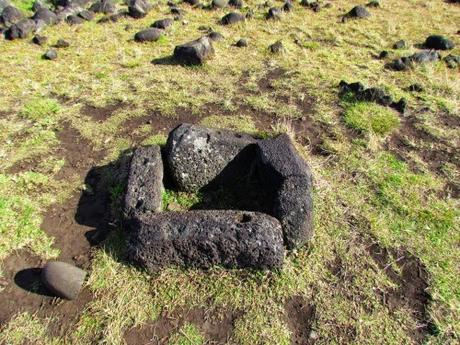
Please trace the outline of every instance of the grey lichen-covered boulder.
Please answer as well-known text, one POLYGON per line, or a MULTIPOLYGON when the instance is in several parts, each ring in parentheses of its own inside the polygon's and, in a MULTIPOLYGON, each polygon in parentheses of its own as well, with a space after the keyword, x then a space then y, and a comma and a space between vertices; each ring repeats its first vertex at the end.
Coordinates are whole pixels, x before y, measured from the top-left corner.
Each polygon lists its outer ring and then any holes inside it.
POLYGON ((258 166, 259 175, 266 188, 270 190, 273 196, 272 216, 276 217, 281 223, 283 229, 284 243, 288 249, 292 249, 301 246, 313 236, 313 223, 312 177, 309 167, 296 150, 288 135, 285 134, 273 139, 260 140, 257 145, 258 162, 258 166))
POLYGON ((68 263, 55 261, 57 262, 48 262, 42 270, 41 277, 42 282, 51 292, 60 297, 71 300, 75 299, 79 293, 84 282, 86 275, 85 271, 68 263))
POLYGON ((212 56, 214 55, 214 49, 212 45, 211 40, 207 37, 201 37, 199 39, 176 46, 174 50, 174 59, 180 63, 187 65, 201 65, 212 56))
POLYGON ((202 211, 176 212, 158 213, 139 218, 131 232, 128 244, 128 257, 130 261, 143 267, 152 272, 167 265, 172 265, 202 268, 208 268, 217 265, 229 268, 275 269, 282 266, 284 258, 284 251, 281 227, 278 220, 265 214, 252 212, 223 210, 217 211, 202 211))
POLYGON ((3 26, 8 27, 18 22, 22 19, 24 18, 24 16, 20 10, 13 6, 9 5, 3 9, 3 10, 0 16, 0 24, 5 25, 3 26))
POLYGON ((136 149, 131 160, 129 171, 127 187, 124 199, 124 214, 126 218, 135 217, 144 214, 153 213, 161 211, 162 205, 163 179, 163 165, 160 147, 156 145, 145 147, 140 147, 136 149))
POLYGON ((35 13, 32 18, 33 20, 37 22, 37 21, 41 20, 47 24, 48 25, 53 25, 57 23, 58 21, 56 14, 47 8, 43 7, 40 7, 35 13))
POLYGON ((233 183, 246 174, 253 162, 255 149, 253 145, 256 141, 252 136, 219 129, 212 129, 190 124, 181 124, 170 133, 166 144, 165 155, 166 162, 173 180, 179 190, 192 192, 197 191, 205 187, 216 188, 220 185, 227 185, 233 183))

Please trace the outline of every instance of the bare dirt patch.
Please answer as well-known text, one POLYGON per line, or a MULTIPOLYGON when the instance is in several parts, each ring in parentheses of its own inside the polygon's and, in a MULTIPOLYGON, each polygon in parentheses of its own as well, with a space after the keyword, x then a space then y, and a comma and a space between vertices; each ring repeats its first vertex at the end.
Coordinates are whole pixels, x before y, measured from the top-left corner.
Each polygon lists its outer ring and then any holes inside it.
POLYGON ((124 339, 128 345, 167 344, 170 337, 180 329, 184 324, 189 323, 196 325, 203 335, 207 344, 226 344, 231 337, 233 333, 235 321, 239 317, 240 313, 227 310, 221 310, 209 311, 203 308, 195 308, 191 309, 179 309, 169 313, 164 313, 155 321, 142 326, 129 329, 125 334, 124 339))
POLYGON ((102 107, 97 107, 90 105, 84 105, 81 110, 81 114, 89 117, 96 121, 101 122, 105 121, 106 120, 112 116, 118 109, 121 109, 126 106, 126 104, 122 102, 118 102, 102 107))
POLYGON ((44 263, 40 258, 30 253, 24 249, 15 253, 2 262, 2 267, 6 284, 0 294, 0 327, 6 325, 11 318, 16 314, 22 312, 27 312, 34 314, 43 319, 50 319, 48 331, 53 336, 63 336, 75 325, 86 305, 93 297, 90 291, 86 288, 82 290, 77 299, 70 301, 58 299, 51 295, 40 282, 40 278, 41 268, 44 263))
POLYGON ((295 345, 299 344, 304 345, 314 344, 315 338, 312 333, 312 328, 316 315, 316 309, 314 305, 306 302, 302 296, 293 296, 288 299, 285 304, 285 317, 288 326, 292 334, 291 337, 291 344, 295 345))

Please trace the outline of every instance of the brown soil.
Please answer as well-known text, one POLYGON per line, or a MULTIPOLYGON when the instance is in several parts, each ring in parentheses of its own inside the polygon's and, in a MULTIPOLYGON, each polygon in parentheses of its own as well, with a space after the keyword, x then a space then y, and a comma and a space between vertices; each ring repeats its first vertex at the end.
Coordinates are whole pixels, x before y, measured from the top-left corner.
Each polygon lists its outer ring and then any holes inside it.
POLYGON ((44 263, 40 258, 30 253, 26 250, 20 250, 3 261, 2 266, 6 285, 0 293, 0 327, 6 324, 10 319, 14 315, 21 312, 28 312, 35 315, 40 318, 51 318, 48 328, 49 334, 53 336, 64 336, 75 324, 78 320, 79 316, 87 304, 92 298, 91 292, 85 288, 81 291, 77 299, 72 301, 67 301, 55 298, 42 286, 39 279, 42 267, 44 263))
POLYGON ((302 296, 293 296, 288 299, 285 304, 285 319, 292 334, 291 337, 291 344, 296 345, 303 345, 314 344, 316 340, 312 328, 314 321, 315 323, 316 310, 315 306, 306 302, 302 296))
POLYGON ((130 329, 125 334, 124 339, 127 345, 167 344, 170 337, 180 329, 184 324, 189 323, 196 325, 203 335, 207 344, 226 344, 233 333, 235 320, 239 317, 239 313, 226 310, 207 311, 205 308, 194 308, 192 309, 179 309, 169 313, 164 313, 154 322, 130 329))
POLYGON ((97 107, 90 105, 84 105, 81 111, 81 114, 84 115, 91 117, 94 121, 102 122, 106 120, 112 116, 112 114, 116 112, 117 110, 122 108, 126 106, 127 105, 122 102, 117 102, 117 103, 106 105, 108 106, 102 107, 97 107))
POLYGON ((429 287, 428 281, 429 277, 426 269, 422 262, 403 248, 383 248, 376 241, 371 242, 367 245, 366 249, 376 263, 398 287, 383 292, 381 297, 384 304, 387 305, 392 313, 403 307, 409 308, 412 312, 413 317, 418 323, 417 327, 408 331, 409 336, 417 343, 422 343, 428 334, 434 333, 435 327, 429 315, 428 310, 431 297, 427 291, 429 287), (399 275, 391 265, 392 262, 396 262, 397 267, 402 271, 399 275))

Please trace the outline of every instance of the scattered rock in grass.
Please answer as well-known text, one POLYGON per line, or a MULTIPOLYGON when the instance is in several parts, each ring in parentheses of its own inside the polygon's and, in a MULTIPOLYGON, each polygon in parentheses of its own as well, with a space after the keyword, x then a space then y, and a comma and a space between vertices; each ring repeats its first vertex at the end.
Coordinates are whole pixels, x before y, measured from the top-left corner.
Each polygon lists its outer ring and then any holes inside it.
POLYGON ((95 2, 90 6, 89 10, 95 13, 97 13, 112 14, 116 12, 116 6, 113 1, 114 0, 99 0, 95 2))
POLYGON ((164 30, 173 25, 174 21, 172 18, 164 18, 166 19, 161 19, 154 22, 152 25, 153 28, 163 29, 164 30))
POLYGON ((32 11, 35 12, 42 8, 47 8, 46 5, 45 7, 41 1, 34 1, 32 5, 32 11))
POLYGON ((244 6, 244 4, 243 0, 230 0, 229 3, 230 6, 235 8, 240 9, 244 6))
POLYGON ((63 39, 58 39, 55 45, 53 46, 56 48, 66 48, 70 47, 70 43, 67 41, 63 39))
POLYGON ((77 15, 71 15, 66 18, 66 22, 70 25, 77 25, 81 24, 86 20, 81 17, 77 15))
POLYGON ((273 7, 269 9, 266 18, 269 19, 276 20, 280 20, 281 18, 282 13, 281 9, 274 7, 273 7))
POLYGON ((57 59, 57 52, 54 50, 48 50, 43 56, 44 59, 49 60, 53 60, 57 59))
POLYGON ((5 38, 9 40, 12 40, 20 38, 22 39, 25 38, 34 32, 36 28, 36 23, 34 20, 30 19, 24 19, 10 26, 5 32, 5 38))
POLYGON ((291 0, 287 0, 284 4, 282 8, 284 12, 291 12, 293 10, 294 6, 291 0))
POLYGON ((449 55, 443 58, 443 61, 446 63, 447 67, 453 69, 459 66, 460 66, 460 56, 458 55, 449 54, 449 55))
POLYGON ((78 13, 78 16, 87 21, 90 21, 94 19, 94 12, 87 10, 83 10, 78 13))
POLYGON ((235 44, 236 47, 247 47, 248 45, 248 43, 246 39, 242 38, 238 40, 235 44))
POLYGON ((1 15, 0 16, 0 24, 2 24, 6 27, 9 27, 14 24, 17 23, 24 18, 24 16, 20 10, 13 6, 9 5, 4 8, 1 15))
POLYGON ((319 2, 316 0, 303 0, 300 2, 301 6, 309 8, 316 12, 319 12, 320 8, 321 8, 319 2))
POLYGON ((136 18, 136 19, 145 17, 146 14, 151 10, 152 6, 148 1, 149 0, 129 0, 128 5, 128 12, 131 17, 136 18))
POLYGON ((174 58, 180 63, 187 65, 200 65, 210 58, 214 53, 214 49, 210 39, 206 37, 201 37, 199 39, 176 46, 174 50, 174 58))
POLYGON ((116 13, 118 14, 114 14, 107 16, 104 17, 99 20, 98 23, 116 22, 125 15, 121 14, 122 13, 116 13))
POLYGON ((454 48, 455 46, 453 42, 447 38, 443 36, 439 35, 432 35, 428 37, 427 37, 425 42, 424 45, 425 48, 439 50, 449 50, 454 48))
POLYGON ((275 269, 283 266, 284 252, 281 226, 278 220, 266 214, 253 212, 226 210, 218 210, 206 211, 200 211, 155 213, 137 219, 132 223, 128 247, 128 259, 152 272, 167 265, 194 267, 207 269, 217 265, 229 268, 275 269))
POLYGON ((212 0, 211 5, 214 8, 224 8, 228 6, 229 2, 228 0, 212 0))
POLYGON ((170 11, 172 12, 170 13, 174 15, 174 20, 180 20, 185 13, 186 12, 182 9, 178 7, 171 7, 170 11))
POLYGON ((395 42, 393 46, 393 49, 407 49, 408 47, 407 42, 404 40, 400 40, 396 42, 395 42))
POLYGON ((424 91, 424 89, 420 84, 416 83, 413 84, 412 84, 408 87, 408 91, 415 92, 420 92, 424 91))
POLYGON ((406 99, 405 98, 401 98, 398 102, 393 102, 390 106, 402 114, 404 114, 407 108, 408 104, 406 99))
POLYGON ((245 18, 242 14, 234 12, 231 12, 222 17, 221 22, 222 25, 230 25, 245 20, 245 18))
POLYGON ((254 148, 247 147, 256 142, 254 138, 248 135, 236 133, 231 131, 205 128, 197 125, 182 124, 169 133, 165 150, 166 161, 173 181, 179 190, 191 192, 198 191, 204 188, 210 188, 210 184, 217 186, 230 185, 249 172, 249 165, 247 160, 254 148))
POLYGON ((389 56, 389 52, 385 50, 383 52, 382 50, 379 54, 378 58, 380 59, 384 59, 388 57, 389 56))
POLYGON ((57 262, 48 262, 43 269, 41 273, 41 281, 51 292, 60 297, 71 300, 75 299, 78 295, 82 287, 86 275, 85 271, 68 263, 55 261, 57 262))
POLYGON ((257 142, 257 151, 258 173, 264 185, 273 194, 273 206, 271 215, 280 221, 283 231, 284 244, 289 249, 293 249, 302 245, 312 237, 313 233, 313 220, 312 179, 310 168, 298 153, 288 135, 284 134, 276 138, 261 140, 257 142))
POLYGON ((163 165, 160 147, 156 145, 146 147, 140 147, 135 150, 130 164, 127 188, 124 199, 124 214, 126 218, 135 217, 144 214, 152 213, 161 211, 162 205, 163 179, 163 165))
POLYGON ((0 13, 8 6, 10 6, 10 2, 7 0, 0 0, 0 13))
POLYGON ((33 43, 37 45, 41 45, 40 46, 46 43, 47 41, 47 37, 38 35, 35 35, 32 40, 33 43))
POLYGON ((52 25, 56 24, 58 20, 56 14, 48 9, 43 7, 39 9, 38 9, 33 16, 32 19, 36 21, 40 20, 44 21, 47 25, 52 25))
POLYGON ((160 29, 154 28, 150 28, 138 32, 135 34, 134 39, 137 42, 151 42, 156 41, 160 38, 162 34, 162 30, 160 29))
POLYGON ((218 32, 214 31, 210 32, 207 36, 210 40, 214 42, 222 40, 224 38, 223 35, 218 32))
POLYGON ((269 49, 271 53, 276 54, 280 53, 284 51, 284 47, 281 41, 278 41, 269 46, 269 49))
POLYGON ((386 64, 385 68, 396 71, 404 71, 410 69, 413 65, 415 63, 421 64, 429 62, 438 61, 440 57, 438 53, 434 50, 424 50, 407 57, 403 57, 399 59, 396 59, 386 64))
POLYGON ((378 8, 381 6, 380 3, 380 1, 378 0, 373 0, 366 4, 367 7, 378 8))
POLYGON ((352 18, 360 19, 367 18, 371 16, 371 15, 367 9, 363 6, 361 5, 359 5, 354 7, 346 14, 345 14, 343 18, 344 18, 346 22, 346 19, 354 19, 352 18))
POLYGON ((184 0, 184 2, 192 6, 195 6, 199 4, 199 0, 184 0))
MULTIPOLYGON (((406 64, 404 60, 402 59, 396 59, 390 62, 385 65, 385 68, 395 71, 404 71, 408 69, 409 69, 410 66, 406 64)), ((407 60, 409 59, 405 59, 407 60)), ((408 62, 410 61, 406 61, 408 62)))

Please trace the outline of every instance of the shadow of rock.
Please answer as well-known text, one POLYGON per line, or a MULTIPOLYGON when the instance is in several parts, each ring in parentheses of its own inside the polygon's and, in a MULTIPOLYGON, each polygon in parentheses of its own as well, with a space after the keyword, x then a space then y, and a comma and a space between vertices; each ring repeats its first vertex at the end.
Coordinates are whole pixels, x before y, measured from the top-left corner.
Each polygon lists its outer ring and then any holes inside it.
POLYGON ((42 283, 40 277, 42 269, 40 268, 27 268, 17 272, 14 278, 15 283, 21 288, 29 292, 44 296, 55 297, 55 295, 48 290, 42 283))
POLYGON ((172 55, 164 57, 158 58, 157 58, 151 61, 152 64, 157 65, 167 65, 172 66, 183 65, 175 59, 173 55, 172 55))

